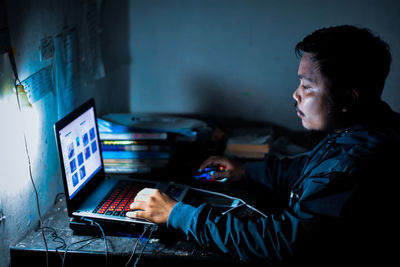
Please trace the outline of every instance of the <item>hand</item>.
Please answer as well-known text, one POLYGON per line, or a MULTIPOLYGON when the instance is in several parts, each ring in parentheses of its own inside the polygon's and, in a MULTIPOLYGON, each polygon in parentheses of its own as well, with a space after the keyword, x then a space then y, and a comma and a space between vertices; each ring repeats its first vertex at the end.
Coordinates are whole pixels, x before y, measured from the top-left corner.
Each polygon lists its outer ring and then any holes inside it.
POLYGON ((225 178, 225 177, 232 181, 238 181, 244 178, 244 168, 242 164, 238 162, 232 160, 225 157, 216 156, 212 156, 207 159, 200 165, 200 169, 204 169, 208 166, 216 165, 220 165, 224 167, 224 171, 218 172, 217 172, 209 177, 217 180, 221 179, 225 178))
POLYGON ((148 220, 157 224, 166 224, 170 213, 173 208, 177 202, 171 198, 166 194, 157 189, 145 188, 139 192, 135 198, 134 202, 130 205, 130 209, 135 211, 126 212, 126 216, 132 218, 139 218, 148 220))

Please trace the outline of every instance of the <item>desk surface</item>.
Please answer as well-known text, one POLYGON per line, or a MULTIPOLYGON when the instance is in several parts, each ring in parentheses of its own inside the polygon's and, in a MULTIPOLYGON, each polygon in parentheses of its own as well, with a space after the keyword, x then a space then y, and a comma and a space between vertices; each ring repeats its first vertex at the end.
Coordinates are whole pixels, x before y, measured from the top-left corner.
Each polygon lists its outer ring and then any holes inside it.
MULTIPOLYGON (((60 196, 54 206, 44 217, 45 234, 48 246, 50 266, 62 266, 62 259, 67 248, 67 253, 64 259, 65 266, 81 266, 85 265, 89 262, 91 266, 105 266, 106 262, 105 249, 105 244, 102 235, 95 236, 76 234, 69 226, 69 218, 67 214, 64 196, 60 196), (69 247, 63 247, 64 244, 69 247)), ((177 233, 173 233, 165 235, 161 234, 159 237, 156 232, 155 236, 150 239, 145 248, 138 264, 139 266, 171 263, 175 266, 198 266, 224 264, 235 265, 240 263, 228 256, 206 251, 200 247, 194 242, 188 241, 184 236, 177 233)), ((38 226, 38 229, 31 231, 21 240, 16 244, 10 248, 11 262, 11 267, 20 266, 26 266, 33 263, 37 266, 46 266, 46 251, 42 232, 38 226)), ((119 236, 106 234, 108 248, 107 258, 108 266, 125 266, 132 253, 134 246, 140 235, 143 231, 143 227, 131 232, 129 237, 125 235, 119 236)), ((128 266, 132 266, 147 240, 149 230, 145 235, 146 238, 142 238, 138 244, 133 258, 128 266)))

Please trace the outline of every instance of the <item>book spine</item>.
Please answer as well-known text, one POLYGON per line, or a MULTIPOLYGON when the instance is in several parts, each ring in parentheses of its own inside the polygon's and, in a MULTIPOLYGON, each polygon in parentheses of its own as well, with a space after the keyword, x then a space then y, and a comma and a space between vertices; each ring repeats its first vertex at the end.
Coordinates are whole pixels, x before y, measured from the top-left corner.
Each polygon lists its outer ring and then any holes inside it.
POLYGON ((100 140, 165 140, 169 137, 167 133, 153 133, 124 133, 109 133, 101 132, 99 133, 100 137, 100 140))
POLYGON ((104 164, 133 164, 140 165, 159 164, 167 164, 169 161, 169 159, 167 158, 149 159, 135 158, 121 159, 113 158, 111 159, 103 159, 104 164))
POLYGON ((108 173, 117 173, 121 174, 132 173, 149 173, 151 172, 151 168, 149 167, 129 167, 125 168, 117 167, 109 167, 105 166, 105 172, 108 173))
POLYGON ((270 145, 268 144, 228 144, 226 148, 227 150, 231 151, 250 152, 261 152, 268 153, 270 150, 270 145))
POLYGON ((153 152, 164 151, 168 151, 168 147, 167 146, 155 145, 101 145, 102 151, 142 151, 153 152))
POLYGON ((100 144, 103 145, 166 145, 168 144, 168 140, 100 140, 100 144))
POLYGON ((169 158, 171 153, 167 152, 154 152, 134 151, 102 151, 103 160, 104 159, 131 159, 129 158, 138 159, 147 159, 154 158, 152 159, 163 158, 169 158))
POLYGON ((104 161, 104 166, 110 167, 114 166, 115 167, 121 166, 119 167, 162 167, 166 166, 169 162, 168 159, 154 159, 150 160, 146 159, 142 161, 138 160, 139 161, 125 161, 124 159, 118 160, 119 159, 114 159, 111 161, 104 161))

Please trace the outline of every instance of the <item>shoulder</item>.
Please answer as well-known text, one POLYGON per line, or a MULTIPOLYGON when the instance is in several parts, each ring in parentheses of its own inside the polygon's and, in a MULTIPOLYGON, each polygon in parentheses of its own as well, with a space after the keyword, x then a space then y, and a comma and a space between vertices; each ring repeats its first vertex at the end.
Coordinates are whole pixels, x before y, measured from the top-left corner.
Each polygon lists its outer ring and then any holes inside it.
POLYGON ((400 145, 400 128, 399 130, 400 120, 392 120, 382 123, 368 123, 356 125, 349 129, 339 137, 336 142, 342 146, 347 152, 353 156, 364 155, 395 151, 400 145))
POLYGON ((373 124, 369 123, 356 125, 340 133, 332 134, 317 147, 313 157, 310 159, 309 164, 313 166, 312 174, 317 175, 327 174, 332 172, 351 173, 360 168, 369 168, 376 167, 383 162, 388 160, 394 156, 391 156, 400 150, 400 131, 396 128, 400 123, 395 126, 390 124, 373 124))
POLYGON ((393 155, 396 155, 400 149, 400 129, 399 131, 400 120, 390 120, 380 123, 368 123, 356 125, 337 137, 335 141, 335 146, 332 148, 335 153, 330 154, 335 155, 329 160, 337 159, 338 163, 343 169, 352 170, 351 172, 363 170, 365 174, 369 172, 380 172, 385 168, 393 168, 393 155))

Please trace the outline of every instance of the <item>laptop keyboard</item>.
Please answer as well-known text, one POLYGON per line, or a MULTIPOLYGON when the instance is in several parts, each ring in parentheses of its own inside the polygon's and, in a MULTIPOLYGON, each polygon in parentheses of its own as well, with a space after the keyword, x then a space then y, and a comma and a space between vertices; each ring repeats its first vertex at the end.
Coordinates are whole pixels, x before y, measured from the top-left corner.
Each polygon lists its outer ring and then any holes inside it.
MULTIPOLYGON (((134 200, 138 192, 145 187, 152 187, 148 184, 141 186, 135 186, 130 183, 119 182, 114 188, 100 203, 93 211, 93 213, 109 215, 118 216, 124 217, 127 211, 130 211, 130 205, 134 200)), ((170 184, 165 193, 174 198, 178 198, 181 194, 183 190, 183 187, 174 184, 170 184)))
POLYGON ((105 197, 103 201, 93 210, 93 214, 94 213, 117 216, 125 216, 126 212, 130 210, 130 206, 134 199, 136 195, 142 188, 140 187, 135 187, 130 184, 121 183, 117 185, 111 193, 105 197))

